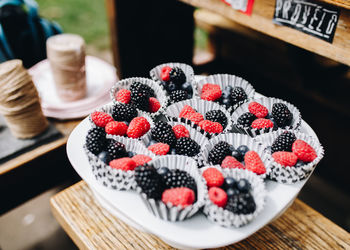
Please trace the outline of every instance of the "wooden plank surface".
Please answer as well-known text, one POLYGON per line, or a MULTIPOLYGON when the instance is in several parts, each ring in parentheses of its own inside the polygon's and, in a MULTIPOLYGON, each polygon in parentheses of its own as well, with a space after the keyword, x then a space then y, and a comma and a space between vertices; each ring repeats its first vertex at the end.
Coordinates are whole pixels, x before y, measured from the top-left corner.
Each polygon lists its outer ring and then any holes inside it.
POLYGON ((350 10, 342 9, 332 44, 312 36, 288 27, 278 25, 273 23, 272 20, 274 12, 275 0, 255 0, 252 16, 248 16, 237 11, 236 11, 221 1, 217 0, 179 0, 181 1, 194 6, 204 8, 224 16, 240 24, 287 42, 315 53, 345 64, 350 65, 350 10))
MULTIPOLYGON (((99 206, 95 200, 90 189, 83 180, 51 198, 51 208, 54 215, 65 230, 77 245, 80 249, 171 249, 168 245, 156 237, 146 233, 141 232, 127 225, 99 206)), ((296 200, 292 206, 286 211, 284 215, 245 240, 224 249, 350 249, 350 234, 345 231, 299 200, 296 200)))
POLYGON ((325 2, 332 5, 337 6, 348 9, 350 9, 350 0, 317 0, 321 2, 325 2))

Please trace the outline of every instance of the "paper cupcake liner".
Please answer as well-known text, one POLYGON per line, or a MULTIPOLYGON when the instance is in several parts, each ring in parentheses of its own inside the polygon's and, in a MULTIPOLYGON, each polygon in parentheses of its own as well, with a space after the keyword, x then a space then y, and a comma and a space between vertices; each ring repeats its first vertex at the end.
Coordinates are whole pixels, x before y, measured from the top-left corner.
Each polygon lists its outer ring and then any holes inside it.
MULTIPOLYGON (((114 169, 100 160, 97 156, 92 153, 84 146, 84 149, 89 161, 93 174, 98 182, 105 187, 110 188, 116 190, 130 190, 136 188, 136 183, 134 177, 135 171, 125 171, 117 169, 114 169)), ((144 145, 139 141, 134 139, 130 139, 123 137, 114 137, 115 140, 124 144, 127 151, 130 151, 137 154, 142 154, 150 156, 152 159, 156 159, 156 157, 153 153, 146 149, 144 145)))
POLYGON ((138 110, 147 113, 150 117, 154 118, 163 113, 165 108, 168 104, 168 98, 166 94, 166 92, 163 87, 152 80, 147 78, 137 77, 133 77, 131 78, 127 78, 123 80, 116 82, 110 91, 110 96, 113 102, 115 103, 119 103, 115 98, 116 93, 121 89, 129 89, 132 83, 136 82, 140 82, 152 88, 153 89, 156 96, 156 98, 159 102, 161 106, 159 110, 158 111, 153 113, 144 111, 142 110, 138 110))
MULTIPOLYGON (((188 82, 192 85, 192 89, 193 87, 192 83, 194 82, 194 72, 193 68, 189 65, 182 63, 172 62, 168 62, 170 63, 165 63, 157 66, 152 69, 151 68, 150 74, 151 78, 155 81, 159 83, 161 82, 161 71, 164 66, 168 66, 172 68, 174 67, 178 67, 182 69, 182 70, 186 76, 186 82, 188 82)), ((194 88, 193 91, 194 93, 194 88)))
POLYGON ((252 138, 250 136, 242 134, 234 133, 231 133, 227 134, 223 134, 213 138, 209 140, 208 144, 205 146, 203 151, 202 152, 205 163, 210 165, 211 164, 208 159, 209 152, 213 149, 216 144, 221 141, 224 141, 234 146, 234 148, 237 148, 242 145, 246 145, 249 149, 254 151, 257 152, 264 164, 267 171, 263 174, 259 175, 258 176, 263 179, 266 178, 269 174, 271 170, 271 163, 270 159, 268 155, 264 150, 264 147, 262 146, 252 138))
POLYGON ((254 101, 260 103, 268 109, 270 116, 272 111, 272 107, 274 103, 284 103, 293 114, 293 119, 291 124, 284 129, 298 130, 300 129, 301 121, 302 121, 300 112, 295 106, 283 100, 275 98, 269 97, 263 97, 259 98, 251 99, 247 102, 243 104, 234 111, 231 117, 234 124, 234 129, 237 129, 240 133, 244 133, 254 137, 258 135, 271 132, 277 129, 274 128, 256 129, 249 127, 244 127, 236 123, 238 119, 243 113, 249 112, 248 107, 249 103, 254 102, 254 101))
POLYGON ((151 164, 157 169, 164 166, 168 167, 170 169, 177 169, 185 171, 194 178, 197 185, 197 199, 195 203, 191 205, 184 208, 180 206, 174 206, 170 203, 166 204, 159 200, 148 199, 145 193, 143 193, 140 187, 137 187, 137 192, 140 194, 143 201, 151 213, 152 213, 157 217, 161 219, 174 222, 175 221, 182 221, 189 218, 199 211, 200 208, 204 206, 205 202, 205 198, 207 195, 207 190, 204 178, 202 177, 197 168, 196 161, 188 157, 176 155, 172 155, 168 156, 162 156, 148 163, 151 164))
POLYGON ((269 178, 276 181, 280 183, 291 184, 297 182, 306 178, 310 175, 324 155, 324 150, 322 146, 317 139, 309 135, 296 131, 280 129, 271 133, 262 135, 256 137, 256 141, 261 143, 265 149, 271 162, 271 170, 269 176, 269 178), (270 147, 278 136, 285 131, 289 131, 294 133, 298 139, 304 140, 306 142, 316 150, 317 156, 315 160, 300 167, 287 167, 283 166, 275 161, 274 160, 271 154, 270 147))
POLYGON ((196 89, 195 93, 196 97, 200 98, 202 90, 202 88, 204 84, 209 83, 216 84, 220 86, 221 90, 228 86, 236 87, 240 87, 244 90, 247 95, 247 99, 236 104, 227 109, 230 113, 231 113, 241 105, 246 102, 248 101, 248 99, 254 98, 255 93, 255 89, 253 87, 249 82, 242 78, 234 75, 226 74, 214 74, 216 75, 211 75, 204 78, 200 80, 195 84, 196 88, 196 89))
MULTIPOLYGON (((226 115, 227 119, 227 125, 224 129, 222 133, 226 133, 231 131, 233 126, 231 119, 230 113, 222 106, 217 103, 203 100, 198 98, 193 98, 195 99, 190 99, 182 101, 169 105, 165 111, 165 115, 166 115, 170 117, 174 117, 185 123, 190 124, 195 128, 202 133, 206 135, 210 138, 219 134, 210 134, 201 129, 200 127, 187 119, 183 118, 179 118, 179 115, 181 111, 185 105, 189 105, 200 113, 205 117, 206 112, 207 112, 211 110, 220 110, 226 115)), ((169 121, 172 118, 168 118, 169 121)))
POLYGON ((265 187, 264 183, 262 179, 252 172, 246 170, 240 169, 223 169, 222 172, 225 178, 228 177, 232 177, 237 180, 239 180, 243 178, 248 180, 252 187, 251 193, 253 197, 256 204, 256 209, 253 213, 244 215, 245 214, 236 214, 230 211, 220 207, 216 205, 210 200, 208 196, 206 198, 206 203, 204 207, 203 211, 209 220, 221 226, 226 227, 240 227, 247 224, 257 217, 259 213, 263 210, 265 203, 265 198, 267 193, 265 187))

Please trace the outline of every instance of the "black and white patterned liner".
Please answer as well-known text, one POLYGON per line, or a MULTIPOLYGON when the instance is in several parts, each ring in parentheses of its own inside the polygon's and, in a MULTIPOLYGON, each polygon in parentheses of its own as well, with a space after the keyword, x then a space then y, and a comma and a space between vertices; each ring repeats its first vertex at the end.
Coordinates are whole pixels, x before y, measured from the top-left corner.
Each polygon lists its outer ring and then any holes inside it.
POLYGON ((286 130, 280 129, 271 133, 262 135, 256 137, 256 141, 262 144, 265 149, 268 155, 271 162, 271 170, 269 176, 269 178, 276 181, 280 183, 288 184, 292 184, 297 182, 306 178, 310 175, 324 155, 324 150, 322 146, 317 139, 309 135, 300 132, 288 130, 294 133, 298 139, 304 140, 306 142, 315 149, 317 156, 315 160, 300 167, 286 167, 274 161, 269 147, 272 145, 276 138, 286 130))
MULTIPOLYGON (((105 187, 110 188, 116 190, 130 190, 136 188, 136 183, 134 177, 135 171, 125 171, 117 169, 114 169, 102 161, 95 155, 88 150, 84 144, 84 149, 89 161, 93 174, 98 182, 105 187)), ((124 144, 127 151, 130 151, 137 154, 149 155, 152 159, 156 159, 156 157, 153 153, 146 149, 144 145, 140 141, 118 136, 120 137, 114 137, 115 140, 124 144)))
POLYGON ((225 129, 224 127, 223 133, 227 133, 231 131, 233 126, 231 119, 230 113, 222 106, 217 103, 209 101, 207 101, 197 98, 193 98, 195 99, 190 99, 182 101, 169 105, 165 111, 165 114, 169 117, 166 119, 170 120, 174 120, 170 118, 173 117, 177 119, 180 119, 180 121, 191 125, 195 128, 202 133, 206 135, 210 138, 219 134, 210 134, 204 131, 196 124, 184 118, 179 118, 179 115, 181 111, 185 105, 189 105, 190 106, 205 117, 206 112, 213 110, 220 110, 226 115, 227 119, 227 125, 225 129))
POLYGON ((259 175, 258 176, 263 179, 265 179, 269 174, 271 170, 271 161, 269 158, 268 154, 264 151, 264 147, 257 143, 254 139, 247 135, 235 133, 230 133, 228 134, 223 134, 213 138, 209 140, 208 144, 205 146, 203 152, 202 150, 203 157, 205 161, 206 164, 212 164, 208 161, 208 157, 209 153, 218 142, 223 141, 224 141, 234 146, 235 149, 242 145, 246 145, 249 149, 254 151, 257 152, 264 164, 266 169, 266 173, 259 175))
POLYGON ((195 90, 196 97, 200 98, 200 97, 202 90, 203 85, 207 83, 216 84, 220 86, 221 90, 225 90, 223 89, 228 86, 236 87, 240 87, 244 90, 247 95, 247 99, 236 104, 227 109, 230 113, 232 112, 239 107, 239 106, 248 101, 248 99, 254 98, 255 93, 255 89, 253 87, 249 82, 242 78, 234 75, 226 74, 214 74, 216 75, 211 75, 204 78, 200 80, 196 83, 196 92, 195 90))
MULTIPOLYGON (((235 214, 232 212, 223 208, 216 206, 207 196, 206 202, 203 211, 209 220, 221 226, 226 227, 240 227, 247 224, 257 217, 259 213, 263 210, 265 203, 265 199, 267 192, 265 188, 265 185, 262 179, 251 171, 240 169, 222 169, 223 177, 232 177, 238 181, 243 178, 248 180, 251 185, 251 193, 253 197, 256 204, 256 209, 253 213, 244 215, 245 214, 235 214)), ((201 169, 202 172, 209 167, 204 167, 206 168, 201 169)), ((218 169, 221 167, 214 166, 218 169)))
POLYGON ((258 102, 264 106, 268 109, 270 116, 272 111, 272 107, 274 103, 284 103, 293 114, 293 119, 291 124, 284 129, 296 130, 300 130, 301 120, 302 122, 300 111, 293 105, 281 99, 270 97, 263 97, 259 98, 251 99, 247 102, 238 107, 232 114, 231 118, 234 123, 233 127, 239 131, 239 132, 247 134, 253 137, 262 134, 272 132, 275 128, 255 129, 248 127, 244 127, 236 123, 238 119, 243 113, 249 112, 248 107, 249 103, 254 102, 258 102))
POLYGON ((160 200, 148 199, 145 193, 143 193, 140 187, 137 187, 137 192, 140 194, 143 201, 151 213, 155 216, 161 219, 174 222, 175 221, 182 221, 189 218, 198 212, 200 208, 204 206, 205 202, 205 198, 207 195, 207 190, 204 178, 202 177, 197 168, 196 161, 189 157, 176 155, 170 155, 168 156, 161 156, 156 159, 148 163, 151 164, 157 169, 164 166, 168 167, 170 169, 177 169, 185 171, 194 178, 197 185, 197 199, 195 203, 184 208, 180 206, 174 206, 170 203, 166 204, 160 200))
POLYGON ((156 96, 156 98, 159 102, 161 106, 158 111, 153 113, 140 110, 141 111, 146 113, 153 118, 154 118, 163 113, 165 108, 168 104, 168 98, 166 94, 166 92, 163 87, 151 79, 139 77, 134 77, 130 78, 127 78, 117 82, 113 86, 110 91, 110 96, 113 102, 115 103, 119 103, 115 98, 116 93, 121 89, 129 89, 132 83, 136 82, 140 82, 152 88, 153 89, 156 96))

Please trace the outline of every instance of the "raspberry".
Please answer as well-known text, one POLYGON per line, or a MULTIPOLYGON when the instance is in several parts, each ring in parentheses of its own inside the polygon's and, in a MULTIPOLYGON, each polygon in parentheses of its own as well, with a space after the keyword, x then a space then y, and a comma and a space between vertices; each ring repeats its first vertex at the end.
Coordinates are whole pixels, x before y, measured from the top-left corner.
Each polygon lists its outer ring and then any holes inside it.
POLYGON ((194 178, 187 173, 187 172, 177 169, 173 170, 169 170, 163 177, 165 184, 167 188, 186 187, 191 189, 196 192, 197 188, 196 182, 195 182, 194 178))
POLYGON ((191 106, 187 105, 185 105, 179 114, 179 117, 182 118, 182 117, 187 118, 185 117, 192 113, 196 113, 196 109, 195 111, 191 106))
POLYGON ((158 143, 151 145, 147 148, 155 154, 158 155, 165 155, 169 152, 170 148, 171 147, 167 144, 163 143, 158 143))
POLYGON ((115 105, 114 104, 113 111, 112 115, 115 121, 125 121, 130 122, 133 118, 137 117, 138 113, 136 109, 136 108, 131 105, 127 104, 119 103, 115 105))
POLYGON ((163 81, 169 81, 170 79, 169 74, 172 69, 172 68, 168 66, 164 66, 161 70, 161 74, 160 76, 163 81))
POLYGON ((170 203, 174 206, 180 206, 185 207, 190 205, 194 203, 195 199, 195 195, 194 191, 188 188, 184 187, 179 187, 177 188, 167 189, 163 192, 162 196, 162 200, 165 204, 170 203))
POLYGON ((182 69, 178 67, 174 67, 169 73, 169 81, 175 84, 176 85, 180 85, 186 82, 186 76, 182 70, 182 69))
POLYGON ((244 165, 235 158, 231 156, 226 156, 224 160, 222 161, 221 166, 223 168, 238 168, 243 169, 245 168, 244 165))
POLYGON ((131 159, 127 157, 123 157, 125 158, 121 158, 110 161, 109 165, 113 168, 115 169, 119 169, 124 171, 133 170, 137 167, 135 162, 131 159))
POLYGON ((259 118, 255 120, 254 120, 251 125, 251 127, 256 129, 271 128, 273 127, 273 122, 271 120, 263 118, 259 118))
POLYGON ((240 87, 236 87, 232 90, 231 94, 231 98, 234 105, 235 104, 242 102, 247 99, 247 96, 244 90, 242 90, 244 89, 240 87))
POLYGON ((152 139, 158 142, 166 143, 167 144, 171 146, 174 146, 176 143, 176 138, 173 130, 170 124, 167 123, 163 121, 158 121, 155 125, 155 126, 151 131, 152 139))
POLYGON ((277 137, 273 143, 271 147, 271 153, 277 152, 280 151, 286 151, 291 152, 292 150, 292 145, 296 139, 296 137, 294 133, 287 131, 285 131, 277 137))
POLYGON ((143 155, 139 154, 141 155, 136 155, 131 158, 136 164, 136 166, 140 166, 143 165, 152 160, 152 158, 146 155, 143 155))
POLYGON ((128 104, 130 102, 131 98, 131 91, 126 89, 120 89, 116 94, 115 96, 117 101, 121 102, 122 103, 128 104))
POLYGON ((127 155, 126 149, 124 144, 120 142, 115 141, 110 139, 110 140, 107 141, 107 150, 109 157, 109 159, 113 160, 119 158, 126 157, 127 155))
POLYGON ((146 118, 142 117, 136 117, 131 121, 127 130, 127 136, 131 138, 138 138, 142 136, 146 133, 147 133, 150 128, 150 125, 146 118))
POLYGON ((210 200, 216 205, 219 207, 225 207, 227 203, 227 198, 228 198, 226 193, 223 189, 216 187, 211 187, 208 192, 210 200))
POLYGON ((216 84, 207 83, 205 84, 204 84, 202 88, 202 92, 206 92, 212 89, 218 89, 218 86, 220 89, 220 86, 216 84))
POLYGON ((159 102, 156 98, 152 97, 150 97, 149 100, 149 111, 153 113, 158 111, 159 110, 161 106, 159 102))
POLYGON ((208 111, 205 115, 205 119, 208 120, 215 122, 217 122, 221 124, 224 129, 227 125, 227 118, 225 114, 220 110, 210 110, 212 111, 208 111))
POLYGON ((111 121, 106 125, 105 130, 107 134, 118 135, 122 136, 126 134, 128 127, 124 122, 111 121))
POLYGON ((224 178, 222 174, 218 169, 214 168, 208 168, 202 174, 207 183, 207 186, 210 187, 218 187, 222 186, 224 182, 224 178))
POLYGON ((298 157, 298 159, 304 162, 311 162, 317 158, 317 155, 315 149, 309 145, 309 144, 302 140, 298 139, 293 143, 292 148, 293 153, 298 157))
POLYGON ((237 123, 242 126, 245 127, 250 127, 252 123, 256 118, 257 120, 257 117, 253 114, 249 112, 245 112, 247 113, 243 113, 237 120, 237 123))
POLYGON ((188 156, 192 157, 196 155, 200 152, 200 147, 197 143, 197 142, 190 138, 186 137, 182 137, 176 141, 175 150, 176 154, 188 156))
POLYGON ((145 164, 145 165, 137 167, 135 170, 135 180, 137 184, 142 190, 142 192, 146 194, 148 198, 159 199, 161 199, 162 194, 165 188, 165 187, 162 176, 158 174, 156 169, 151 165, 145 164))
POLYGON ((264 106, 259 103, 255 102, 251 102, 250 104, 249 102, 248 108, 249 112, 253 114, 258 118, 263 118, 267 116, 268 114, 268 109, 264 106))
POLYGON ((254 199, 250 193, 246 193, 239 193, 238 195, 234 195, 230 197, 227 201, 227 205, 226 205, 225 209, 230 211, 234 213, 235 214, 250 214, 254 212, 256 208, 256 205, 254 199))
POLYGON ((102 112, 101 112, 95 111, 97 112, 93 112, 91 115, 92 120, 96 126, 101 127, 105 127, 107 123, 108 123, 114 120, 113 119, 109 114, 102 112))
POLYGON ((245 166, 246 169, 251 171, 259 175, 262 174, 266 173, 266 169, 259 155, 254 151, 249 151, 245 154, 244 158, 245 166))
POLYGON ((190 136, 189 132, 185 126, 180 124, 173 126, 172 129, 175 135, 176 139, 178 139, 182 137, 188 137, 190 136))
POLYGON ((213 164, 217 164, 221 165, 222 162, 227 155, 231 155, 232 152, 230 148, 231 148, 231 145, 224 141, 220 141, 214 146, 212 150, 210 150, 208 157, 208 161, 213 164))
POLYGON ((191 113, 184 118, 186 118, 192 121, 193 123, 198 124, 202 121, 204 120, 204 118, 202 114, 195 112, 197 113, 191 113))
POLYGON ((170 93, 170 99, 172 103, 178 102, 184 100, 188 99, 188 93, 186 91, 182 90, 175 90, 170 93))
POLYGON ((290 152, 283 151, 279 151, 272 154, 272 158, 273 157, 275 161, 283 166, 294 166, 297 162, 298 158, 294 153, 290 152))
POLYGON ((200 122, 199 121, 199 126, 205 131, 209 133, 221 133, 223 131, 223 127, 220 123, 211 121, 209 120, 204 120, 200 122))
POLYGON ((222 94, 222 93, 221 89, 219 85, 207 83, 203 85, 201 96, 201 99, 209 101, 214 101, 220 98, 222 94))
POLYGON ((272 109, 272 116, 274 119, 278 127, 284 128, 285 127, 291 124, 291 123, 293 119, 293 115, 285 104, 281 103, 274 103, 272 109))
POLYGON ((86 146, 89 151, 94 154, 97 155, 102 151, 106 143, 106 139, 105 137, 106 135, 104 129, 99 127, 97 127, 89 130, 87 135, 86 138, 86 146))

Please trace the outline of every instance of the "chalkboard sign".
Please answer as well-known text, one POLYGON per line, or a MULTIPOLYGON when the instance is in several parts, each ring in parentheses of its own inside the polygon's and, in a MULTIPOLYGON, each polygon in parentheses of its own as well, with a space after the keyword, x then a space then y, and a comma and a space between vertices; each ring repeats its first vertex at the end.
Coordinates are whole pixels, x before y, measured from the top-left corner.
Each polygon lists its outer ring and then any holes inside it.
POLYGON ((340 12, 338 8, 318 2, 297 0, 276 0, 275 10, 274 17, 274 22, 281 25, 288 26, 319 38, 324 40, 330 43, 332 43, 337 24, 339 17, 340 12))

